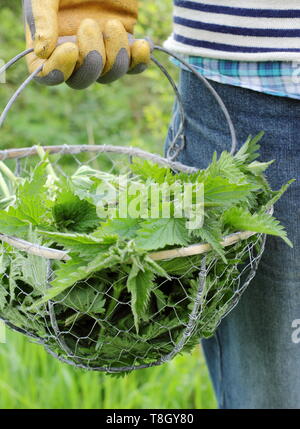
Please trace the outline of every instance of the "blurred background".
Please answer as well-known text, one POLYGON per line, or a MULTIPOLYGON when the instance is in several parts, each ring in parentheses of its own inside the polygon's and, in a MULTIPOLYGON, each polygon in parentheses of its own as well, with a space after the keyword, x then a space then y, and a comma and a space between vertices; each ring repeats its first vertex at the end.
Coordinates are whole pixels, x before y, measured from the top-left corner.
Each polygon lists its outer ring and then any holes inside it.
MULTIPOLYGON (((180 356, 165 366, 135 372, 123 378, 119 378, 78 370, 56 361, 41 348, 19 334, 6 331, 6 344, 0 344, 0 409, 59 409, 85 408, 90 409, 179 408, 216 408, 216 403, 200 347, 191 355, 180 356)), ((82 92, 73 91, 65 85, 53 88, 45 88, 34 83, 25 91, 13 108, 0 135, 0 149, 37 145, 68 144, 106 144, 131 145, 162 154, 164 142, 172 112, 173 94, 166 78, 152 65, 142 76, 134 77, 128 76, 109 86, 95 85, 82 92)), ((19 52, 24 51, 24 39, 21 9, 21 1, 0 0, 0 59, 6 62, 19 52)), ((142 37, 147 35, 160 45, 171 31, 171 1, 143 0, 137 34, 142 37)), ((21 61, 8 72, 5 84, 0 84, 0 100, 3 109, 10 96, 27 76, 25 61, 21 61)), ((178 71, 164 56, 155 54, 168 68, 176 79, 178 71)))

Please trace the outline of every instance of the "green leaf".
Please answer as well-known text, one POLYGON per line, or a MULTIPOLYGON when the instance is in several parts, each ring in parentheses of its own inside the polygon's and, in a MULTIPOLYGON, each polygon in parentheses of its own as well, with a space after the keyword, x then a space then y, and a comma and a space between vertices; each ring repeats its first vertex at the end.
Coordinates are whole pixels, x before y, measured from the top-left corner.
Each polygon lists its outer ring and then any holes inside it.
POLYGON ((258 143, 262 138, 264 136, 264 132, 262 131, 254 137, 250 136, 248 138, 245 143, 236 154, 235 157, 239 162, 246 163, 250 163, 259 157, 259 152, 260 146, 258 143))
POLYGON ((34 320, 29 318, 28 315, 24 314, 17 308, 10 305, 6 307, 3 311, 2 316, 7 320, 14 325, 31 333, 44 337, 46 336, 45 328, 42 322, 35 316, 34 320))
POLYGON ((63 190, 59 195, 53 207, 53 214, 55 222, 59 230, 65 230, 74 232, 85 233, 91 232, 100 225, 100 220, 97 214, 95 206, 73 194, 70 190, 63 190))
MULTIPOLYGON (((38 256, 30 254, 21 253, 17 253, 15 258, 13 259, 12 264, 15 269, 18 267, 18 273, 16 277, 32 287, 35 295, 43 295, 47 289, 49 272, 49 261, 43 257, 38 256)), ((30 232, 27 238, 29 242, 34 244, 41 245, 41 240, 38 238, 36 233, 30 232)))
POLYGON ((73 256, 73 258, 65 263, 60 263, 60 267, 55 272, 55 280, 51 282, 52 287, 48 289, 42 299, 36 301, 32 307, 33 310, 50 300, 53 299, 65 290, 69 288, 76 283, 81 280, 87 277, 86 268, 86 262, 81 259, 77 257, 73 256))
MULTIPOLYGON (((178 318, 167 317, 159 319, 158 323, 149 324, 144 328, 142 329, 141 336, 146 340, 150 341, 158 337, 162 337, 165 333, 167 339, 170 338, 170 333, 172 329, 181 328, 183 321, 178 318)), ((166 307, 166 304, 163 300, 163 296, 159 290, 154 291, 154 292, 158 299, 162 308, 166 307)))
POLYGON ((18 293, 18 289, 17 280, 21 278, 22 274, 22 265, 19 258, 20 254, 16 252, 16 254, 11 255, 11 257, 8 275, 9 296, 10 302, 11 303, 15 300, 16 296, 18 293))
POLYGON ((18 278, 34 288, 35 293, 39 293, 40 295, 44 294, 47 288, 48 262, 45 258, 29 254, 26 256, 24 256, 19 253, 13 263, 20 265, 20 274, 18 278))
POLYGON ((10 207, 9 211, 8 212, 4 211, 0 211, 0 233, 14 236, 21 237, 27 236, 29 228, 29 223, 16 217, 15 214, 16 213, 14 208, 10 207))
POLYGON ((12 197, 8 197, 0 200, 0 210, 4 210, 6 209, 15 202, 15 198, 13 195, 12 197))
POLYGON ((16 207, 9 207, 9 211, 0 211, 0 232, 6 234, 21 237, 28 234, 29 228, 29 222, 33 225, 43 225, 48 224, 51 220, 49 209, 52 203, 48 196, 46 187, 47 173, 46 175, 47 162, 41 162, 35 169, 31 178, 24 181, 24 183, 20 184, 17 192, 16 207))
POLYGON ((98 203, 102 198, 101 194, 99 194, 99 185, 107 184, 112 187, 117 188, 119 183, 126 178, 123 176, 118 176, 113 174, 98 170, 93 169, 88 166, 81 166, 77 171, 70 179, 69 185, 73 193, 78 196, 81 200, 85 200, 95 206, 97 206, 98 203))
MULTIPOLYGON (((156 298, 156 304, 158 308, 158 311, 162 311, 167 305, 168 301, 168 297, 157 287, 155 288, 154 288, 153 292, 156 298)), ((154 330, 156 325, 157 328, 159 325, 152 324, 150 325, 154 330)))
POLYGON ((179 245, 184 246, 188 244, 188 231, 186 227, 186 219, 181 219, 171 218, 169 219, 155 219, 146 221, 141 223, 141 229, 138 230, 138 235, 136 241, 137 246, 142 249, 147 250, 155 250, 162 249, 169 245, 179 245))
POLYGON ((153 163, 149 161, 135 160, 130 166, 131 171, 140 177, 143 181, 152 181, 161 184, 165 183, 172 184, 178 177, 167 167, 162 167, 157 164, 153 163))
POLYGON ((100 239, 92 235, 82 234, 73 234, 53 232, 39 230, 39 233, 49 238, 58 244, 63 246, 66 250, 79 255, 83 258, 88 258, 93 259, 99 252, 103 252, 108 250, 112 244, 116 244, 117 238, 115 235, 109 236, 102 236, 100 239))
POLYGON ((220 222, 214 221, 210 219, 209 221, 205 222, 203 227, 192 231, 192 235, 201 239, 205 243, 207 243, 211 245, 213 249, 223 260, 226 264, 225 250, 221 244, 222 238, 223 240, 222 233, 222 225, 220 222))
POLYGON ((272 192, 273 196, 268 202, 265 206, 265 208, 266 210, 272 207, 282 196, 289 188, 291 184, 295 182, 295 179, 292 179, 286 184, 282 186, 280 190, 272 192))
POLYGON ((147 269, 157 276, 160 276, 165 278, 170 279, 170 277, 167 271, 159 264, 153 260, 150 256, 146 255, 143 258, 143 264, 145 267, 147 269))
POLYGON ((9 256, 6 251, 4 243, 0 248, 0 276, 4 275, 9 267, 10 265, 10 260, 9 256))
POLYGON ((74 287, 64 295, 57 296, 57 300, 62 302, 64 306, 70 307, 74 310, 79 311, 79 312, 92 315, 97 314, 101 314, 105 313, 105 304, 106 300, 104 297, 105 295, 93 287, 86 285, 78 285, 74 287))
POLYGON ((247 169, 248 171, 256 176, 261 176, 269 167, 271 165, 274 163, 274 160, 272 160, 268 162, 264 162, 254 161, 247 166, 247 169))
POLYGON ((215 177, 220 176, 227 179, 232 183, 238 183, 246 181, 246 177, 244 173, 240 170, 239 164, 236 160, 232 155, 225 151, 220 154, 219 160, 217 157, 217 153, 214 154, 212 162, 206 171, 207 176, 211 177, 215 177))
POLYGON ((289 246, 293 247, 291 241, 287 237, 286 231, 282 225, 280 225, 280 222, 275 219, 269 214, 263 212, 251 214, 247 209, 240 207, 233 207, 225 212, 223 216, 224 222, 234 228, 236 231, 241 230, 247 230, 281 237, 289 246))
POLYGON ((8 296, 8 292, 4 286, 0 283, 0 309, 1 311, 5 308, 7 304, 7 300, 6 297, 8 296))
POLYGON ((202 255, 198 255, 190 257, 181 257, 168 260, 159 261, 159 265, 170 275, 174 275, 179 276, 185 275, 186 279, 188 277, 196 271, 198 271, 198 267, 199 267, 201 263, 202 255))
POLYGON ((18 219, 32 223, 34 225, 40 225, 49 223, 51 220, 49 210, 53 202, 48 198, 48 191, 46 186, 47 176, 47 168, 48 162, 41 162, 35 169, 31 178, 26 180, 24 183, 20 185, 17 191, 17 201, 15 211, 15 215, 18 219))
POLYGON ((248 199, 252 191, 259 189, 259 187, 255 185, 251 184, 240 184, 230 183, 227 179, 220 177, 211 178, 209 177, 204 184, 204 196, 205 206, 211 207, 218 206, 228 206, 242 202, 246 202, 248 199))
POLYGON ((88 275, 94 272, 113 267, 115 265, 121 262, 121 258, 119 254, 118 253, 114 253, 112 247, 109 252, 105 253, 102 253, 95 257, 87 266, 87 271, 88 275))
POLYGON ((140 224, 140 220, 131 218, 118 218, 116 219, 110 219, 106 222, 101 224, 100 230, 102 230, 102 234, 116 234, 124 239, 129 239, 135 238, 138 229, 140 224))
POLYGON ((127 286, 128 290, 131 294, 131 304, 136 330, 138 333, 139 329, 139 325, 141 320, 147 320, 147 307, 149 303, 151 291, 153 290, 154 286, 153 280, 155 275, 150 271, 142 271, 138 263, 134 263, 131 270, 127 280, 127 286))
POLYGON ((75 255, 72 255, 72 259, 65 263, 61 263, 60 268, 55 271, 55 279, 51 282, 51 286, 45 294, 43 298, 33 305, 33 309, 48 301, 55 298, 58 295, 80 281, 89 277, 92 273, 103 270, 107 268, 111 268, 115 265, 120 262, 121 258, 116 252, 115 254, 113 246, 109 251, 100 253, 88 263, 83 259, 75 255))

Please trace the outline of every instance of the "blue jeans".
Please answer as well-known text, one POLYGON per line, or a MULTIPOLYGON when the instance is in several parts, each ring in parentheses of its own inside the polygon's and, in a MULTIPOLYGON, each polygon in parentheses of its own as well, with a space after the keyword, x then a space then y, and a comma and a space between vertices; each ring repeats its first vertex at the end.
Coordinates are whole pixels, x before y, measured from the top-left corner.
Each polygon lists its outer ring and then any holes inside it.
MULTIPOLYGON (((286 227, 288 234, 295 246, 292 250, 282 240, 268 236, 266 248, 256 276, 242 297, 237 307, 223 320, 214 337, 202 342, 205 355, 220 408, 233 409, 300 408, 300 196, 300 182, 296 181, 281 200, 276 204, 275 215, 286 227)), ((263 129, 266 133, 261 142, 261 160, 268 161, 274 159, 277 161, 268 169, 268 179, 274 189, 278 189, 282 184, 292 178, 298 179, 300 175, 300 102, 293 99, 277 97, 238 87, 211 82, 227 106, 236 128, 239 146, 245 141, 249 134, 255 135, 263 129)), ((210 163, 213 151, 220 152, 230 147, 230 136, 224 117, 208 90, 189 71, 182 71, 180 86, 187 118, 186 136, 187 140, 186 147, 177 159, 186 164, 204 168, 210 163)), ((166 145, 167 148, 172 137, 178 126, 179 120, 176 106, 166 145)))

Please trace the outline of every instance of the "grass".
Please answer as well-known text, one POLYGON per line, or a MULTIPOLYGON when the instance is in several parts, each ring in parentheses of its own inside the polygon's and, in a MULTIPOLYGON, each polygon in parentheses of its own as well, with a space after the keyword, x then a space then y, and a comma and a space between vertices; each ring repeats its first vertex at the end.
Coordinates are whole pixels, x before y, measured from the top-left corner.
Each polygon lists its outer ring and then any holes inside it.
POLYGON ((70 367, 55 360, 44 351, 41 346, 32 343, 22 335, 7 331, 6 344, 0 344, 0 409, 138 409, 155 409, 159 408, 168 409, 208 409, 216 407, 216 403, 201 351, 198 347, 192 355, 179 356, 170 363, 160 367, 134 372, 124 378, 117 378, 98 373, 87 372, 70 367))

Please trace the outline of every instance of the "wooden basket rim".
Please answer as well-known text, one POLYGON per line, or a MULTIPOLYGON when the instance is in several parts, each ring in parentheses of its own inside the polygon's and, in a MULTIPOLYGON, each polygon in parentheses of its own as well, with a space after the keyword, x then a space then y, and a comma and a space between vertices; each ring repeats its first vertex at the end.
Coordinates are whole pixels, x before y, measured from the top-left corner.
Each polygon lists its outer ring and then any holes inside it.
MULTIPOLYGON (((49 248, 20 239, 16 237, 4 234, 0 234, 0 241, 8 244, 17 249, 32 255, 39 256, 51 260, 56 260, 67 261, 71 259, 67 252, 49 248)), ((198 243, 186 247, 182 247, 149 253, 149 257, 156 261, 174 259, 174 258, 192 256, 203 254, 207 253, 212 250, 212 246, 207 243, 198 243)), ((250 231, 244 231, 231 234, 223 238, 221 244, 223 247, 227 247, 237 243, 237 242, 245 240, 259 233, 250 231)))
MULTIPOLYGON (((178 171, 184 172, 190 174, 195 173, 200 170, 197 168, 185 165, 177 161, 172 161, 157 154, 154 154, 132 146, 123 146, 107 145, 65 145, 41 146, 43 150, 51 155, 59 154, 60 155, 77 155, 81 153, 114 153, 131 157, 136 157, 151 161, 164 167, 168 167, 178 171)), ((31 146, 33 147, 0 150, 0 160, 2 161, 14 159, 20 159, 33 156, 38 155, 38 146, 31 146)))

